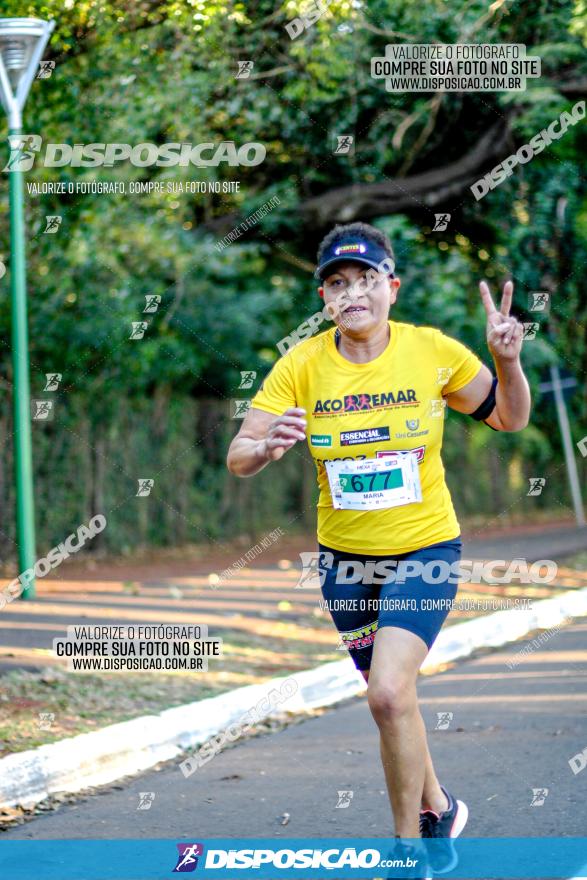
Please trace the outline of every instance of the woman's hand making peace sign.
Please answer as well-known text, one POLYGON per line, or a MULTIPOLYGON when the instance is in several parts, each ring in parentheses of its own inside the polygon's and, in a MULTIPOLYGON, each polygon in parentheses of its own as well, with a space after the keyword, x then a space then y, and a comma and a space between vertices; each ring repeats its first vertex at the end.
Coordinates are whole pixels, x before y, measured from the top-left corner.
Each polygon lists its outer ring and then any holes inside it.
POLYGON ((499 312, 496 308, 491 295, 489 287, 486 282, 482 281, 479 286, 482 300, 487 316, 487 343, 494 360, 507 361, 515 361, 519 356, 521 351, 524 332, 524 327, 517 319, 509 314, 513 295, 513 282, 507 281, 504 286, 499 312))
MULTIPOLYGON (((484 421, 496 430, 511 431, 521 430, 528 424, 531 403, 529 387, 521 366, 520 355, 524 333, 524 325, 509 314, 513 292, 513 283, 509 281, 505 283, 499 311, 497 310, 486 282, 482 281, 480 285, 480 293, 487 316, 487 343, 495 364, 495 372, 498 382, 496 388, 494 409, 484 421)), ((492 384, 492 372, 484 364, 478 374, 465 386, 447 395, 446 400, 451 408, 464 413, 472 413, 485 401, 492 384)))

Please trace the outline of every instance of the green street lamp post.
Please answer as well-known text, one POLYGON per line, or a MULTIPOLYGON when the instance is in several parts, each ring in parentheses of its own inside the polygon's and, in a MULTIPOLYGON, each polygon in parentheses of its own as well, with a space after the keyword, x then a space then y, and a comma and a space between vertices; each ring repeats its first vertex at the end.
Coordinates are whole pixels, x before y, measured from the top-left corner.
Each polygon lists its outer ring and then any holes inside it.
MULTIPOLYGON (((22 130, 22 112, 33 80, 36 76, 43 53, 54 27, 54 23, 32 18, 0 18, 0 99, 8 118, 10 157, 4 170, 9 174, 10 228, 11 312, 13 379, 17 541, 20 573, 33 569, 35 564, 35 540, 29 371, 25 255, 25 237, 23 203, 23 173, 32 161, 32 152, 27 148, 32 139, 24 137, 22 130)), ((34 577, 29 577, 22 598, 34 598, 35 591, 34 577)))

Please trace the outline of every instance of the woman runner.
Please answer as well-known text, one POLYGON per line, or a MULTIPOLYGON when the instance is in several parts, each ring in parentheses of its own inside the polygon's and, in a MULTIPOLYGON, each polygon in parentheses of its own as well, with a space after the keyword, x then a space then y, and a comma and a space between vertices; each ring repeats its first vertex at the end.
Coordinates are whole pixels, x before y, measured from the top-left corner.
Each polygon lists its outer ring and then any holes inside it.
POLYGON ((441 453, 445 406, 483 421, 496 431, 519 431, 528 424, 531 396, 520 362, 524 326, 509 314, 514 284, 506 282, 498 311, 485 281, 479 287, 487 318, 487 342, 496 376, 466 346, 437 329, 388 320, 401 283, 395 275, 391 242, 383 232, 363 222, 334 227, 319 246, 317 274, 320 295, 336 326, 296 345, 280 358, 266 378, 228 451, 227 466, 238 477, 252 476, 305 440, 316 463, 320 495, 318 505, 318 538, 322 591, 344 644, 368 683, 368 704, 380 732, 381 754, 397 838, 458 837, 467 820, 468 808, 439 783, 431 758, 416 692, 417 674, 447 615, 458 588, 457 568, 461 552, 460 529, 445 481, 441 453))

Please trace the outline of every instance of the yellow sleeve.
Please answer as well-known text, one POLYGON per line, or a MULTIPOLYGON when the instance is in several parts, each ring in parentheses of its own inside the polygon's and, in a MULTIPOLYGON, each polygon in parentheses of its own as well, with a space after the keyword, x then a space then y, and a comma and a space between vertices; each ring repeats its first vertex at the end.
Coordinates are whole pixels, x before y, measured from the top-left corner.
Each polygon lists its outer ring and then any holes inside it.
POLYGON ((442 389, 443 396, 459 390, 469 383, 478 373, 483 364, 476 354, 460 342, 440 332, 439 333, 438 348, 439 366, 445 369, 443 375, 447 380, 442 389))
POLYGON ((297 406, 292 360, 287 354, 277 361, 262 383, 258 391, 252 400, 251 406, 258 409, 277 415, 283 414, 288 408, 297 406))

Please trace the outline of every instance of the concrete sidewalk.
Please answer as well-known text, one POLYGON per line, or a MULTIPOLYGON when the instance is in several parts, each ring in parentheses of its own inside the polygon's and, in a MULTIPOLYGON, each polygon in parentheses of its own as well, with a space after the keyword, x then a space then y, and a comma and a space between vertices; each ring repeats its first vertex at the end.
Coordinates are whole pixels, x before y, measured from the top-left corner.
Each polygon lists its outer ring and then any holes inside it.
MULTIPOLYGON (((378 735, 363 697, 273 734, 243 741, 224 751, 186 780, 174 761, 134 779, 104 789, 80 801, 5 832, 4 839, 114 838, 299 837, 389 836, 393 828, 378 755, 378 735), (337 808, 340 792, 353 792, 348 808, 337 808), (137 809, 143 792, 154 798, 149 809, 137 809)), ((561 629, 536 648, 530 639, 456 665, 444 673, 421 679, 419 687, 422 710, 437 771, 442 781, 471 808, 466 837, 584 836, 587 769, 574 773, 569 761, 587 747, 587 618, 561 629)))

